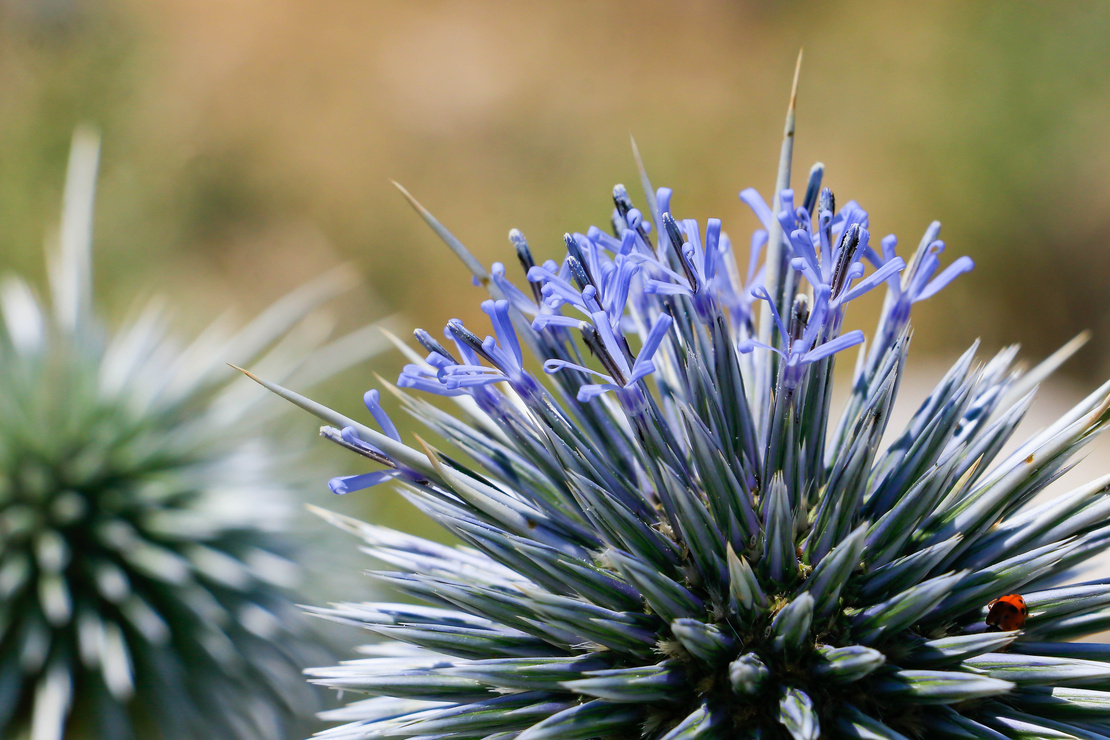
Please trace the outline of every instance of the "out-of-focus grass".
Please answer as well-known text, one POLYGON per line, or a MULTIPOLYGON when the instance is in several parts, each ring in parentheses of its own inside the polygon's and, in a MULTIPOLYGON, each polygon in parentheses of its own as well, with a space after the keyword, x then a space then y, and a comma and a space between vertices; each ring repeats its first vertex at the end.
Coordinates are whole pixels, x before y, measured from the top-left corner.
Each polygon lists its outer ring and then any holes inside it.
MULTIPOLYGON (((799 103, 798 170, 821 158, 840 200, 855 198, 871 211, 877 236, 894 231, 911 247, 932 218, 941 218, 952 254, 970 254, 981 266, 916 314, 915 352, 949 352, 981 334, 988 349, 1020 339, 1031 356, 1042 356, 1085 326, 1096 330, 1096 343, 1071 370, 1091 382, 1110 370, 1110 313, 1104 308, 1109 254, 1102 242, 1110 224, 1110 156, 1104 133, 1110 109, 1110 5, 966 2, 882 5, 866 2, 413 3, 396 0, 273 3, 266 0, 7 0, 0 21, 0 265, 35 274, 44 225, 55 220, 66 143, 74 122, 90 120, 103 129, 105 142, 97 238, 100 291, 118 316, 138 293, 163 292, 188 309, 179 320, 196 325, 233 303, 253 310, 327 265, 350 259, 364 272, 370 290, 342 305, 339 319, 349 327, 395 309, 434 332, 452 315, 484 327, 479 292, 393 190, 388 180, 399 179, 486 262, 512 257, 505 236, 511 226, 521 227, 541 255, 553 253, 563 232, 606 221, 611 184, 636 181, 627 138, 634 133, 655 181, 676 188, 676 208, 697 217, 720 216, 736 235, 754 225, 735 195, 750 184, 769 194, 794 56, 802 44, 807 52, 799 103)), ((368 370, 349 373, 321 399, 356 413, 360 392, 374 381, 368 370)), ((394 355, 372 367, 391 379, 402 361, 394 355)), ((376 493, 336 504, 357 514, 376 493)))

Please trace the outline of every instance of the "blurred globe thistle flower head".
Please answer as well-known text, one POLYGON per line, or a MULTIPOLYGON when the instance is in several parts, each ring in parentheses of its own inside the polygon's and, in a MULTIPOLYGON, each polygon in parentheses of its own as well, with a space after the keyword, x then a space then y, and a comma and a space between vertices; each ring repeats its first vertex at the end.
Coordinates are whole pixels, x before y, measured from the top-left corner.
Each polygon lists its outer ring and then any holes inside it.
POLYGON ((938 222, 904 260, 892 235, 873 242, 868 213, 854 201, 838 204, 816 164, 801 190, 791 189, 794 105, 791 100, 772 205, 750 188, 739 195, 760 221, 744 256, 718 222, 678 218, 669 188, 653 188, 641 163, 642 198, 637 205, 623 186, 614 188, 611 224, 565 236, 566 258, 536 265, 523 234, 509 233, 526 282, 510 282, 504 264, 487 269, 418 203, 410 201, 485 289, 493 333, 483 338, 456 319, 447 323, 443 341, 420 329, 395 391, 408 411, 463 454, 404 443, 373 390, 365 398, 373 423, 362 424, 269 381, 259 382, 327 421, 322 435, 379 465, 377 470, 331 480, 337 494, 392 480, 409 500, 465 543, 451 547, 335 515, 324 515, 364 539, 366 551, 388 566, 375 577, 425 604, 343 603, 316 612, 381 636, 358 660, 309 672, 321 684, 371 695, 327 716, 340 723, 321 737, 523 740, 770 738, 1102 738, 1110 736, 1110 647, 1069 641, 1110 627, 1110 583, 1061 584, 1110 542, 1110 476, 1040 506, 1029 503, 1110 420, 1110 383, 1001 460, 998 455, 1029 407, 1035 385, 1084 342, 1077 338, 1027 374, 1013 368, 1014 346, 976 365, 974 346, 950 369, 889 447, 880 445, 905 366, 912 304, 930 298, 974 265, 964 256, 943 265, 938 222), (851 301, 874 290, 887 296, 874 334, 841 330, 851 301), (1029 611, 1006 632, 984 622, 991 601, 1019 591, 1029 611), (834 414, 831 391, 835 368, 849 349, 857 352, 847 402, 834 414), (450 414, 409 391, 445 395, 458 404, 450 414))
POLYGON ((92 299, 91 232, 99 144, 96 135, 81 129, 73 139, 58 247, 49 257, 50 301, 44 304, 24 280, 8 276, 0 286, 0 711, 0 737, 47 740, 91 734, 105 738, 280 738, 316 705, 300 674, 304 664, 320 660, 287 595, 299 576, 287 530, 292 498, 278 475, 295 451, 261 434, 281 408, 265 401, 265 391, 254 395, 226 388, 232 377, 222 360, 260 361, 274 372, 312 383, 364 356, 376 346, 362 333, 326 345, 318 307, 352 284, 353 275, 339 269, 289 294, 239 331, 223 319, 187 345, 168 332, 157 303, 142 308, 119 333, 109 333, 97 318, 92 299), (336 366, 303 365, 301 357, 315 350, 339 362, 336 366))

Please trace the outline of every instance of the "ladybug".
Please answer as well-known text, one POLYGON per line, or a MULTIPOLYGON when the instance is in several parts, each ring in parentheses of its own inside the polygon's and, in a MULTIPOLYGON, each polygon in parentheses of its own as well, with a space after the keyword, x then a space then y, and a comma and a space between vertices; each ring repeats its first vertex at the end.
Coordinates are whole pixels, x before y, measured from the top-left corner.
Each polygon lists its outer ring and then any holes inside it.
POLYGON ((986 617, 987 632, 1011 631, 1023 628, 1028 614, 1028 609, 1022 596, 1015 594, 1009 594, 996 599, 988 604, 989 611, 986 617))

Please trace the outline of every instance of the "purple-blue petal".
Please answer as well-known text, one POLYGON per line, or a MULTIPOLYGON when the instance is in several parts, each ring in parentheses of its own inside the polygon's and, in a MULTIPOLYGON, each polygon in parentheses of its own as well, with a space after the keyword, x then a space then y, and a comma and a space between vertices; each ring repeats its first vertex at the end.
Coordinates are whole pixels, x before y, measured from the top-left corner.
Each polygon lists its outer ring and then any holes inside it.
POLYGON ((860 344, 864 341, 865 337, 861 330, 854 330, 818 346, 806 353, 803 358, 803 362, 810 363, 819 361, 847 348, 860 344))
POLYGON ((397 476, 398 470, 387 470, 356 475, 335 477, 329 480, 328 484, 329 488, 333 493, 341 495, 375 486, 392 479, 397 476))
POLYGON ((969 257, 963 255, 946 268, 935 278, 914 298, 914 302, 926 299, 934 295, 946 286, 961 274, 971 271, 974 267, 974 261, 969 257))
POLYGON ((364 395, 364 403, 379 426, 385 434, 395 440, 400 441, 401 438, 395 426, 380 404, 380 395, 379 391, 375 389, 370 389, 364 395))
POLYGON ((740 200, 751 209, 766 231, 771 230, 774 219, 771 209, 761 195, 753 188, 747 188, 739 193, 740 200))

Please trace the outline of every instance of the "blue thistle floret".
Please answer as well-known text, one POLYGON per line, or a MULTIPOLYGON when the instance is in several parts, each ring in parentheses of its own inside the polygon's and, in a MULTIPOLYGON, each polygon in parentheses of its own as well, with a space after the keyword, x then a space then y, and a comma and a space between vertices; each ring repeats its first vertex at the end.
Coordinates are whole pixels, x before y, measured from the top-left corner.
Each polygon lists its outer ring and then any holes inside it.
POLYGON ((893 236, 872 248, 868 213, 852 201, 838 208, 816 165, 799 205, 788 184, 794 125, 791 109, 774 206, 749 189, 740 194, 760 221, 744 273, 721 222, 674 218, 670 190, 645 185, 643 212, 616 186, 611 234, 597 228, 565 236, 566 258, 537 266, 521 233, 509 235, 529 283, 517 288, 500 263, 487 270, 418 203, 410 201, 485 287, 494 334, 483 339, 455 319, 447 324, 445 344, 418 330, 426 358, 413 353, 395 389, 407 410, 463 453, 460 457, 403 441, 373 395, 366 402, 381 432, 264 380, 260 382, 327 421, 324 435, 384 465, 386 470, 332 482, 339 493, 391 479, 407 499, 465 543, 450 547, 332 514, 323 515, 363 539, 368 553, 390 566, 375 577, 425 604, 349 603, 314 611, 381 636, 362 659, 310 672, 317 683, 372 696, 328 715, 343 724, 321 734, 328 738, 624 739, 1106 737, 1110 731, 1110 648, 1067 641, 1110 627, 1110 586, 1101 581, 1062 586, 1075 568, 1110 544, 1110 477, 1037 507, 1031 499, 1069 468, 1071 457, 1110 421, 1110 383, 999 463, 994 461, 1024 415, 1037 383, 1083 342, 1074 342, 1027 374, 1011 368, 1014 348, 974 367, 974 347, 947 373, 891 446, 880 447, 908 353, 910 306, 934 295, 973 265, 963 256, 940 271, 939 224, 933 224, 907 264, 896 255, 893 236), (841 331, 849 302, 884 285, 888 295, 869 349, 861 331, 841 331), (993 598, 1022 591, 1030 613, 1023 630, 993 631, 983 622, 993 598), (831 424, 833 369, 844 350, 859 345, 859 357, 839 423, 831 424), (459 412, 449 413, 401 389, 450 396, 459 412))

